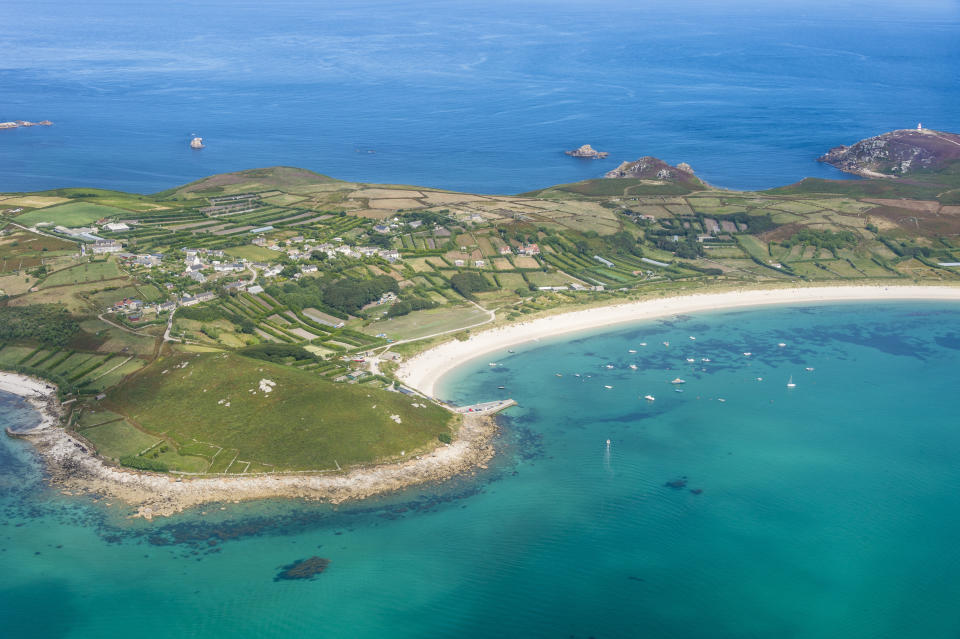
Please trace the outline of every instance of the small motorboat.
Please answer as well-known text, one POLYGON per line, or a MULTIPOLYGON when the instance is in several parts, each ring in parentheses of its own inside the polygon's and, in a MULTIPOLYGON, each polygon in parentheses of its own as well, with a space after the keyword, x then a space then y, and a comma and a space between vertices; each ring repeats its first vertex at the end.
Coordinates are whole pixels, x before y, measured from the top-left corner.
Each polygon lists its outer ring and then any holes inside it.
POLYGON ((689 363, 694 363, 695 361, 695 359, 693 358, 686 358, 686 361, 689 363))
POLYGON ((642 398, 644 399, 651 402, 655 401, 655 397, 651 395, 647 394, 649 395, 646 395, 642 398))
POLYGON ((614 387, 610 385, 605 385, 604 388, 607 389, 611 389, 614 387))
POLYGON ((638 353, 637 352, 637 350, 633 349, 630 349, 628 352, 632 354, 638 353))
POLYGON ((637 370, 638 368, 636 364, 630 364, 629 367, 634 370, 637 370))
POLYGON ((684 379, 678 378, 673 379, 670 383, 675 385, 684 384, 686 383, 684 379))
POLYGON ((750 357, 752 354, 752 352, 745 352, 742 354, 746 357, 750 357))

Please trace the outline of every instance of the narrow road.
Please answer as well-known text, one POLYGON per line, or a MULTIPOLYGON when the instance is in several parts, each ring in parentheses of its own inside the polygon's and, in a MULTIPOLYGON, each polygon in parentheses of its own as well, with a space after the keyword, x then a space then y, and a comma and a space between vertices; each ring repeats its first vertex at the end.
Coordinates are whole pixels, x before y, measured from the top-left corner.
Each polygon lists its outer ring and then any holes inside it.
POLYGON ((492 322, 496 319, 496 309, 490 310, 484 308, 472 300, 468 300, 468 302, 489 316, 484 321, 470 325, 447 330, 423 336, 401 340, 392 343, 385 346, 377 347, 371 350, 385 349, 378 354, 373 356, 367 360, 370 372, 375 375, 380 374, 379 365, 381 359, 392 347, 403 344, 419 341, 474 328, 488 324, 492 322))
POLYGON ((162 339, 166 342, 171 341, 182 341, 177 339, 171 338, 170 334, 174 317, 176 307, 170 311, 170 313, 165 331, 162 339))
POLYGON ((124 331, 141 337, 145 336, 150 337, 150 336, 136 331, 120 324, 114 322, 106 318, 104 313, 100 313, 97 318, 109 325, 124 331))

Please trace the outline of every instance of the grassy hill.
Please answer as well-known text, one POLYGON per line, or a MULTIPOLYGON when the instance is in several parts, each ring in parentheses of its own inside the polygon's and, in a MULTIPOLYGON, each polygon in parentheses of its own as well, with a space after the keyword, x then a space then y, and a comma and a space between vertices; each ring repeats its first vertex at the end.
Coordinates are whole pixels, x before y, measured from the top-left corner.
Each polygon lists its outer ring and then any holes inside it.
MULTIPOLYGON (((114 412, 130 419, 143 432, 165 438, 180 455, 204 458, 211 463, 203 472, 250 472, 257 470, 325 470, 372 462, 436 446, 442 433, 450 434, 455 416, 442 408, 402 394, 356 385, 335 384, 304 371, 230 353, 178 354, 161 359, 117 389, 105 405, 114 412), (262 391, 261 380, 272 382, 271 392, 262 391)), ((182 466, 174 453, 156 457, 170 468, 182 466)))

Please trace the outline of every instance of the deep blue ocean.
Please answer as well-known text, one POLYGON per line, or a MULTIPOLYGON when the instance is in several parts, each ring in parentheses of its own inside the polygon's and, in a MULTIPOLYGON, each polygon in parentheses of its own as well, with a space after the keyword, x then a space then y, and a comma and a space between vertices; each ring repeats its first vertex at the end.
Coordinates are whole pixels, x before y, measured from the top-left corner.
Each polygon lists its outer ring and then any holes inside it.
POLYGON ((184 2, 7 0, 0 25, 0 119, 54 120, 55 127, 0 131, 0 192, 86 185, 151 193, 211 174, 270 165, 299 166, 346 180, 413 184, 488 193, 512 193, 599 176, 622 161, 648 155, 690 164, 710 184, 739 189, 773 188, 808 176, 841 177, 840 173, 813 160, 831 147, 922 122, 929 128, 960 131, 960 5, 954 0, 899 2, 857 0, 607 1, 502 1, 360 0, 355 2, 214 0, 184 2), (606 161, 582 161, 563 156, 562 151, 586 143, 612 154, 606 161), (192 134, 204 136, 208 148, 193 152, 186 146, 192 134))
MULTIPOLYGON (((465 403, 509 395, 520 403, 506 414, 492 467, 456 481, 339 508, 284 502, 215 506, 151 523, 126 519, 127 509, 49 492, 26 442, 0 437, 0 634, 7 637, 344 637, 431 637, 723 639, 745 638, 954 639, 960 635, 960 566, 958 498, 960 443, 955 401, 960 337, 960 304, 917 302, 768 308, 677 317, 521 346, 467 363, 443 380, 440 395, 465 403), (273 581, 281 566, 315 555, 332 560, 316 581, 273 581)), ((22 401, 0 398, 0 426, 33 419, 22 401)))

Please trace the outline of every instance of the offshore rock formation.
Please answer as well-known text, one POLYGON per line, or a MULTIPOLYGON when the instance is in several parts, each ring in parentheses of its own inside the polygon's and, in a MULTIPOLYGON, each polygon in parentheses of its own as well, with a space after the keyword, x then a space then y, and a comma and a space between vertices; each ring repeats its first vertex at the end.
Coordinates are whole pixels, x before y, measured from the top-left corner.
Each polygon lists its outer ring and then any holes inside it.
POLYGON ((273 581, 286 580, 293 580, 304 579, 311 580, 317 575, 322 574, 329 564, 331 560, 315 556, 310 558, 297 561, 289 565, 283 567, 283 569, 273 581))
POLYGON ((608 157, 609 153, 604 151, 598 151, 592 148, 591 144, 585 144, 574 150, 565 151, 566 154, 573 157, 591 159, 602 159, 608 157))
POLYGON ((649 156, 645 156, 633 162, 623 162, 617 168, 606 173, 604 178, 630 178, 637 179, 686 182, 695 179, 692 168, 687 163, 682 163, 676 166, 672 166, 657 158, 649 156))
POLYGON ((952 161, 960 160, 960 135, 927 129, 919 128, 898 130, 862 140, 850 146, 837 146, 818 159, 846 172, 867 177, 893 177, 902 176, 918 170, 939 168, 952 161))
POLYGON ((44 120, 36 122, 21 120, 15 120, 17 121, 0 122, 0 129, 9 129, 22 127, 45 126, 52 126, 52 122, 48 120, 44 120))

